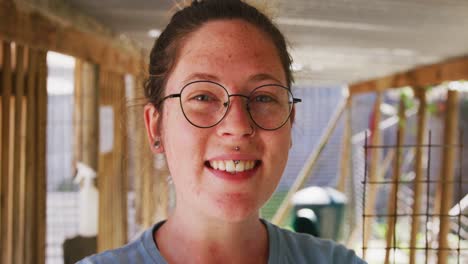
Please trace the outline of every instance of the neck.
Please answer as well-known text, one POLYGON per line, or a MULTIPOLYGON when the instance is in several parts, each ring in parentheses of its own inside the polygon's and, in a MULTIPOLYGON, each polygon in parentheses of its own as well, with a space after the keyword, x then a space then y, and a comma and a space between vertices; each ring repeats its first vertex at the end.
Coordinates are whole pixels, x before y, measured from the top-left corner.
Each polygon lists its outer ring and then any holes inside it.
POLYGON ((155 235, 160 252, 166 259, 170 263, 224 263, 228 262, 241 263, 266 263, 268 258, 268 237, 266 228, 259 219, 257 214, 242 221, 238 222, 229 222, 207 217, 202 217, 201 214, 188 214, 184 211, 182 215, 176 208, 173 214, 169 217, 167 221, 158 231, 155 235))

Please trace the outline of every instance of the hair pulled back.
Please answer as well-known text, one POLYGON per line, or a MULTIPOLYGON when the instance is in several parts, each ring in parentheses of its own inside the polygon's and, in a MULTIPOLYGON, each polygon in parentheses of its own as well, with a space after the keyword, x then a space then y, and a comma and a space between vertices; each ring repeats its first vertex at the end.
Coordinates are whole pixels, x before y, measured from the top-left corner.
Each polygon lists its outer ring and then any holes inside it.
POLYGON ((260 29, 270 37, 278 52, 282 66, 284 70, 288 87, 290 87, 293 80, 291 69, 291 65, 292 61, 288 52, 285 39, 282 34, 269 18, 254 7, 240 0, 195 0, 190 5, 175 13, 172 17, 169 23, 156 41, 150 53, 149 72, 149 77, 145 84, 144 90, 146 98, 153 104, 161 110, 160 101, 164 95, 164 89, 170 73, 176 62, 179 50, 185 38, 198 29, 205 23, 216 20, 229 19, 240 19, 250 23, 260 29))

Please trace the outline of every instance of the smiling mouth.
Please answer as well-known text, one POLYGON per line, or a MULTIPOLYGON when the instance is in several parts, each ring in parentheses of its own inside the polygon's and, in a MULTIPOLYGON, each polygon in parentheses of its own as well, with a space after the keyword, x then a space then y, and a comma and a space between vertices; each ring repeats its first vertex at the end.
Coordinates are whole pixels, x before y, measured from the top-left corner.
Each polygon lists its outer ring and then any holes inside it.
POLYGON ((206 161, 205 164, 208 167, 216 170, 229 172, 232 173, 242 172, 252 170, 256 168, 261 164, 261 160, 213 160, 209 161, 206 161))

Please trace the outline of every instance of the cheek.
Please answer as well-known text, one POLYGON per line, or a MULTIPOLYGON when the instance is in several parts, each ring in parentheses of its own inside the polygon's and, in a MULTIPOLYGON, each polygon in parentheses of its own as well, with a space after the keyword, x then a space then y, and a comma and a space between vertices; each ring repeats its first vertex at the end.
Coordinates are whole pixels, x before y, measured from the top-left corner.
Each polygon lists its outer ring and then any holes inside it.
POLYGON ((162 132, 164 148, 170 172, 176 182, 180 177, 184 177, 185 184, 195 182, 193 175, 197 175, 203 167, 203 162, 206 137, 203 135, 203 131, 187 122, 180 109, 168 108, 163 118, 164 128, 162 132))

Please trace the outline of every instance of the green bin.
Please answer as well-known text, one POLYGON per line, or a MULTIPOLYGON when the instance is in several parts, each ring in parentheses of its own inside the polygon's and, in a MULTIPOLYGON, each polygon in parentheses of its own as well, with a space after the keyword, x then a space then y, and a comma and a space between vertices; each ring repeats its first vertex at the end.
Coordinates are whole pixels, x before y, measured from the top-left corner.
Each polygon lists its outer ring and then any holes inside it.
POLYGON ((292 200, 293 205, 292 226, 296 232, 308 233, 321 238, 331 239, 336 241, 340 238, 344 215, 344 212, 347 201, 346 196, 342 193, 332 188, 312 186, 301 190, 294 194, 292 200))

